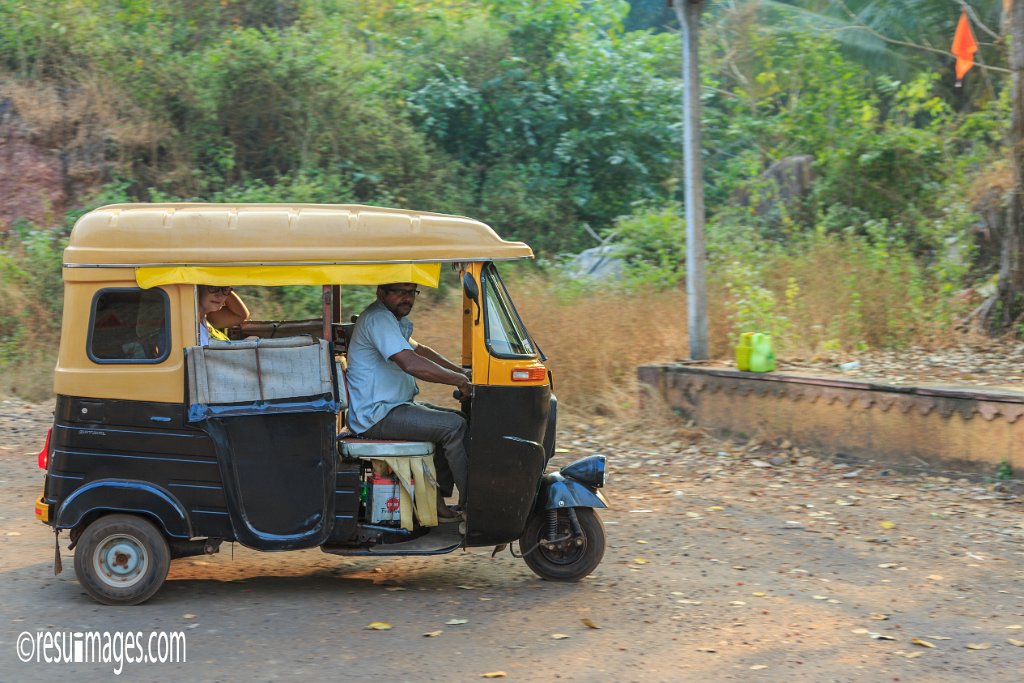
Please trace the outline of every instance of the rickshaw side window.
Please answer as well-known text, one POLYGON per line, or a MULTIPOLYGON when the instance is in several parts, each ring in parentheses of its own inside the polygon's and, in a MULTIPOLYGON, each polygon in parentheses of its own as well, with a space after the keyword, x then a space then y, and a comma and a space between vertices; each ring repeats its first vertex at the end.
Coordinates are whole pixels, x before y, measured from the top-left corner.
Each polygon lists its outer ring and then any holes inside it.
POLYGON ((485 337, 488 350, 496 357, 536 357, 536 351, 493 264, 486 266, 481 279, 483 283, 485 322, 485 337))
POLYGON ((166 293, 159 289, 104 289, 97 293, 93 300, 87 349, 90 359, 97 363, 159 363, 169 356, 169 302, 166 293))

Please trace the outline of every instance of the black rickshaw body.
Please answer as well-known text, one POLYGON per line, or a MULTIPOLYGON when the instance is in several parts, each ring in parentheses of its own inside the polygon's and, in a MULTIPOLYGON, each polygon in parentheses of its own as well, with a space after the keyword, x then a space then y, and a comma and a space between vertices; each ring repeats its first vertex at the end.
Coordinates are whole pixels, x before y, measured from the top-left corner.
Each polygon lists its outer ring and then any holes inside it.
POLYGON ((600 455, 545 475, 554 452, 557 406, 545 360, 520 318, 492 261, 533 255, 525 245, 501 241, 487 226, 459 217, 347 206, 212 205, 123 205, 96 210, 79 221, 65 256, 65 314, 55 385, 57 397, 54 422, 39 462, 47 471, 35 516, 58 532, 69 530, 79 580, 94 599, 111 604, 138 604, 160 588, 172 558, 216 552, 224 540, 267 552, 314 548, 342 555, 427 555, 476 546, 500 546, 518 541, 528 565, 545 579, 576 580, 594 570, 604 551, 604 529, 592 509, 603 507, 604 461, 600 455), (463 523, 426 526, 371 519, 367 494, 371 465, 380 457, 428 457, 434 445, 415 442, 366 442, 344 432, 345 383, 344 352, 350 325, 341 323, 341 284, 406 281, 435 286, 441 262, 453 264, 463 281, 462 364, 471 374, 474 395, 460 402, 468 421, 469 476, 463 523), (239 341, 198 344, 196 284, 281 284, 307 281, 324 286, 323 319, 244 324, 231 336, 239 341), (196 230, 214 243, 197 266, 187 233, 161 246, 159 239, 196 230), (275 242, 286 226, 299 250, 268 258, 287 249, 275 242), (253 249, 240 257, 239 225, 246 223, 253 249), (438 245, 423 241, 427 225, 437 226, 438 245), (368 239, 361 226, 372 223, 381 234, 368 239), (256 270, 247 266, 256 255, 267 259, 256 270), (422 267, 412 255, 435 262, 422 267), (336 239, 334 252, 323 246, 336 239))

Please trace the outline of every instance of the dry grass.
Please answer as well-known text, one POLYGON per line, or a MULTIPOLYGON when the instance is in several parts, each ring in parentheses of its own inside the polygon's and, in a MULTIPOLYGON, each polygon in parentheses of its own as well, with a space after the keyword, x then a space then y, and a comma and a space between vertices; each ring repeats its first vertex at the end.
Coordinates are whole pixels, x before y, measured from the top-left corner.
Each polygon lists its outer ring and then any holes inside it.
POLYGON ((42 402, 53 398, 53 377, 56 364, 58 346, 55 340, 35 347, 20 357, 17 362, 3 365, 0 374, 0 396, 16 396, 32 402, 42 402))
MULTIPOLYGON (((510 278, 509 288, 526 325, 547 356, 563 414, 591 420, 596 416, 634 424, 663 420, 670 412, 648 396, 641 405, 641 388, 636 379, 636 366, 688 358, 686 295, 682 290, 625 292, 594 287, 588 292, 566 294, 566 288, 557 280, 533 273, 510 278)), ((899 273, 859 294, 860 322, 854 324, 850 315, 851 294, 842 283, 874 278, 869 264, 852 261, 836 244, 796 259, 766 265, 766 281, 781 303, 790 277, 800 282, 800 294, 786 312, 792 326, 783 351, 787 357, 820 351, 830 334, 846 345, 868 334, 871 340, 886 333, 880 322, 912 317, 899 273)), ((412 315, 416 338, 456 361, 460 358, 461 293, 453 287, 444 292, 427 292, 412 315)), ((49 397, 56 350, 56 339, 34 340, 41 343, 5 368, 0 392, 36 399, 49 397)), ((729 315, 734 305, 720 277, 713 273, 709 277, 709 345, 712 358, 729 359, 732 354, 733 334, 729 315)), ((916 345, 933 346, 941 340, 939 323, 902 329, 916 345)), ((422 399, 444 405, 453 405, 450 388, 421 382, 422 399)), ((24 311, 32 307, 19 292, 8 286, 8 304, 24 311)))
MULTIPOLYGON (((509 288, 524 323, 547 357, 561 411, 579 415, 598 415, 625 418, 639 414, 639 387, 636 378, 636 367, 645 363, 676 360, 688 355, 685 296, 679 292, 632 294, 596 290, 590 294, 562 295, 552 279, 537 275, 516 278, 509 288)), ((415 323, 415 338, 453 359, 459 358, 460 308, 458 302, 459 293, 452 291, 445 300, 427 300, 419 304, 412 317, 415 323)), ((421 383, 424 399, 441 403, 450 400, 450 392, 421 383)), ((660 412, 656 406, 645 404, 644 412, 660 412)))

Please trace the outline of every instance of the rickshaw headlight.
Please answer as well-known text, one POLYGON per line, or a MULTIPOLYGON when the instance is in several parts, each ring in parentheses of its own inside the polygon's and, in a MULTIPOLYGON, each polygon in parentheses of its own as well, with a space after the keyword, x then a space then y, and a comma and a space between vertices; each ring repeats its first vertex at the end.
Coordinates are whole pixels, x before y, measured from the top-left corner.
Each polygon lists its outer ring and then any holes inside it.
POLYGON ((605 482, 605 472, 606 458, 602 455, 593 455, 578 460, 562 468, 560 472, 563 476, 570 477, 578 481, 596 488, 600 488, 604 486, 605 482))

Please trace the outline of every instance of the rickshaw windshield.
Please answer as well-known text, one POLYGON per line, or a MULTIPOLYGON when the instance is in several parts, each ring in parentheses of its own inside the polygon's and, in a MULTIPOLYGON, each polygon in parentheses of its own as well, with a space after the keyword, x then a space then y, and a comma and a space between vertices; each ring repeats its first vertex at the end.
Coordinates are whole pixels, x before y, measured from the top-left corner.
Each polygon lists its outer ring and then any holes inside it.
POLYGON ((482 280, 484 296, 485 326, 486 345, 491 354, 500 357, 536 357, 536 351, 506 290, 493 264, 489 264, 484 268, 482 280))

